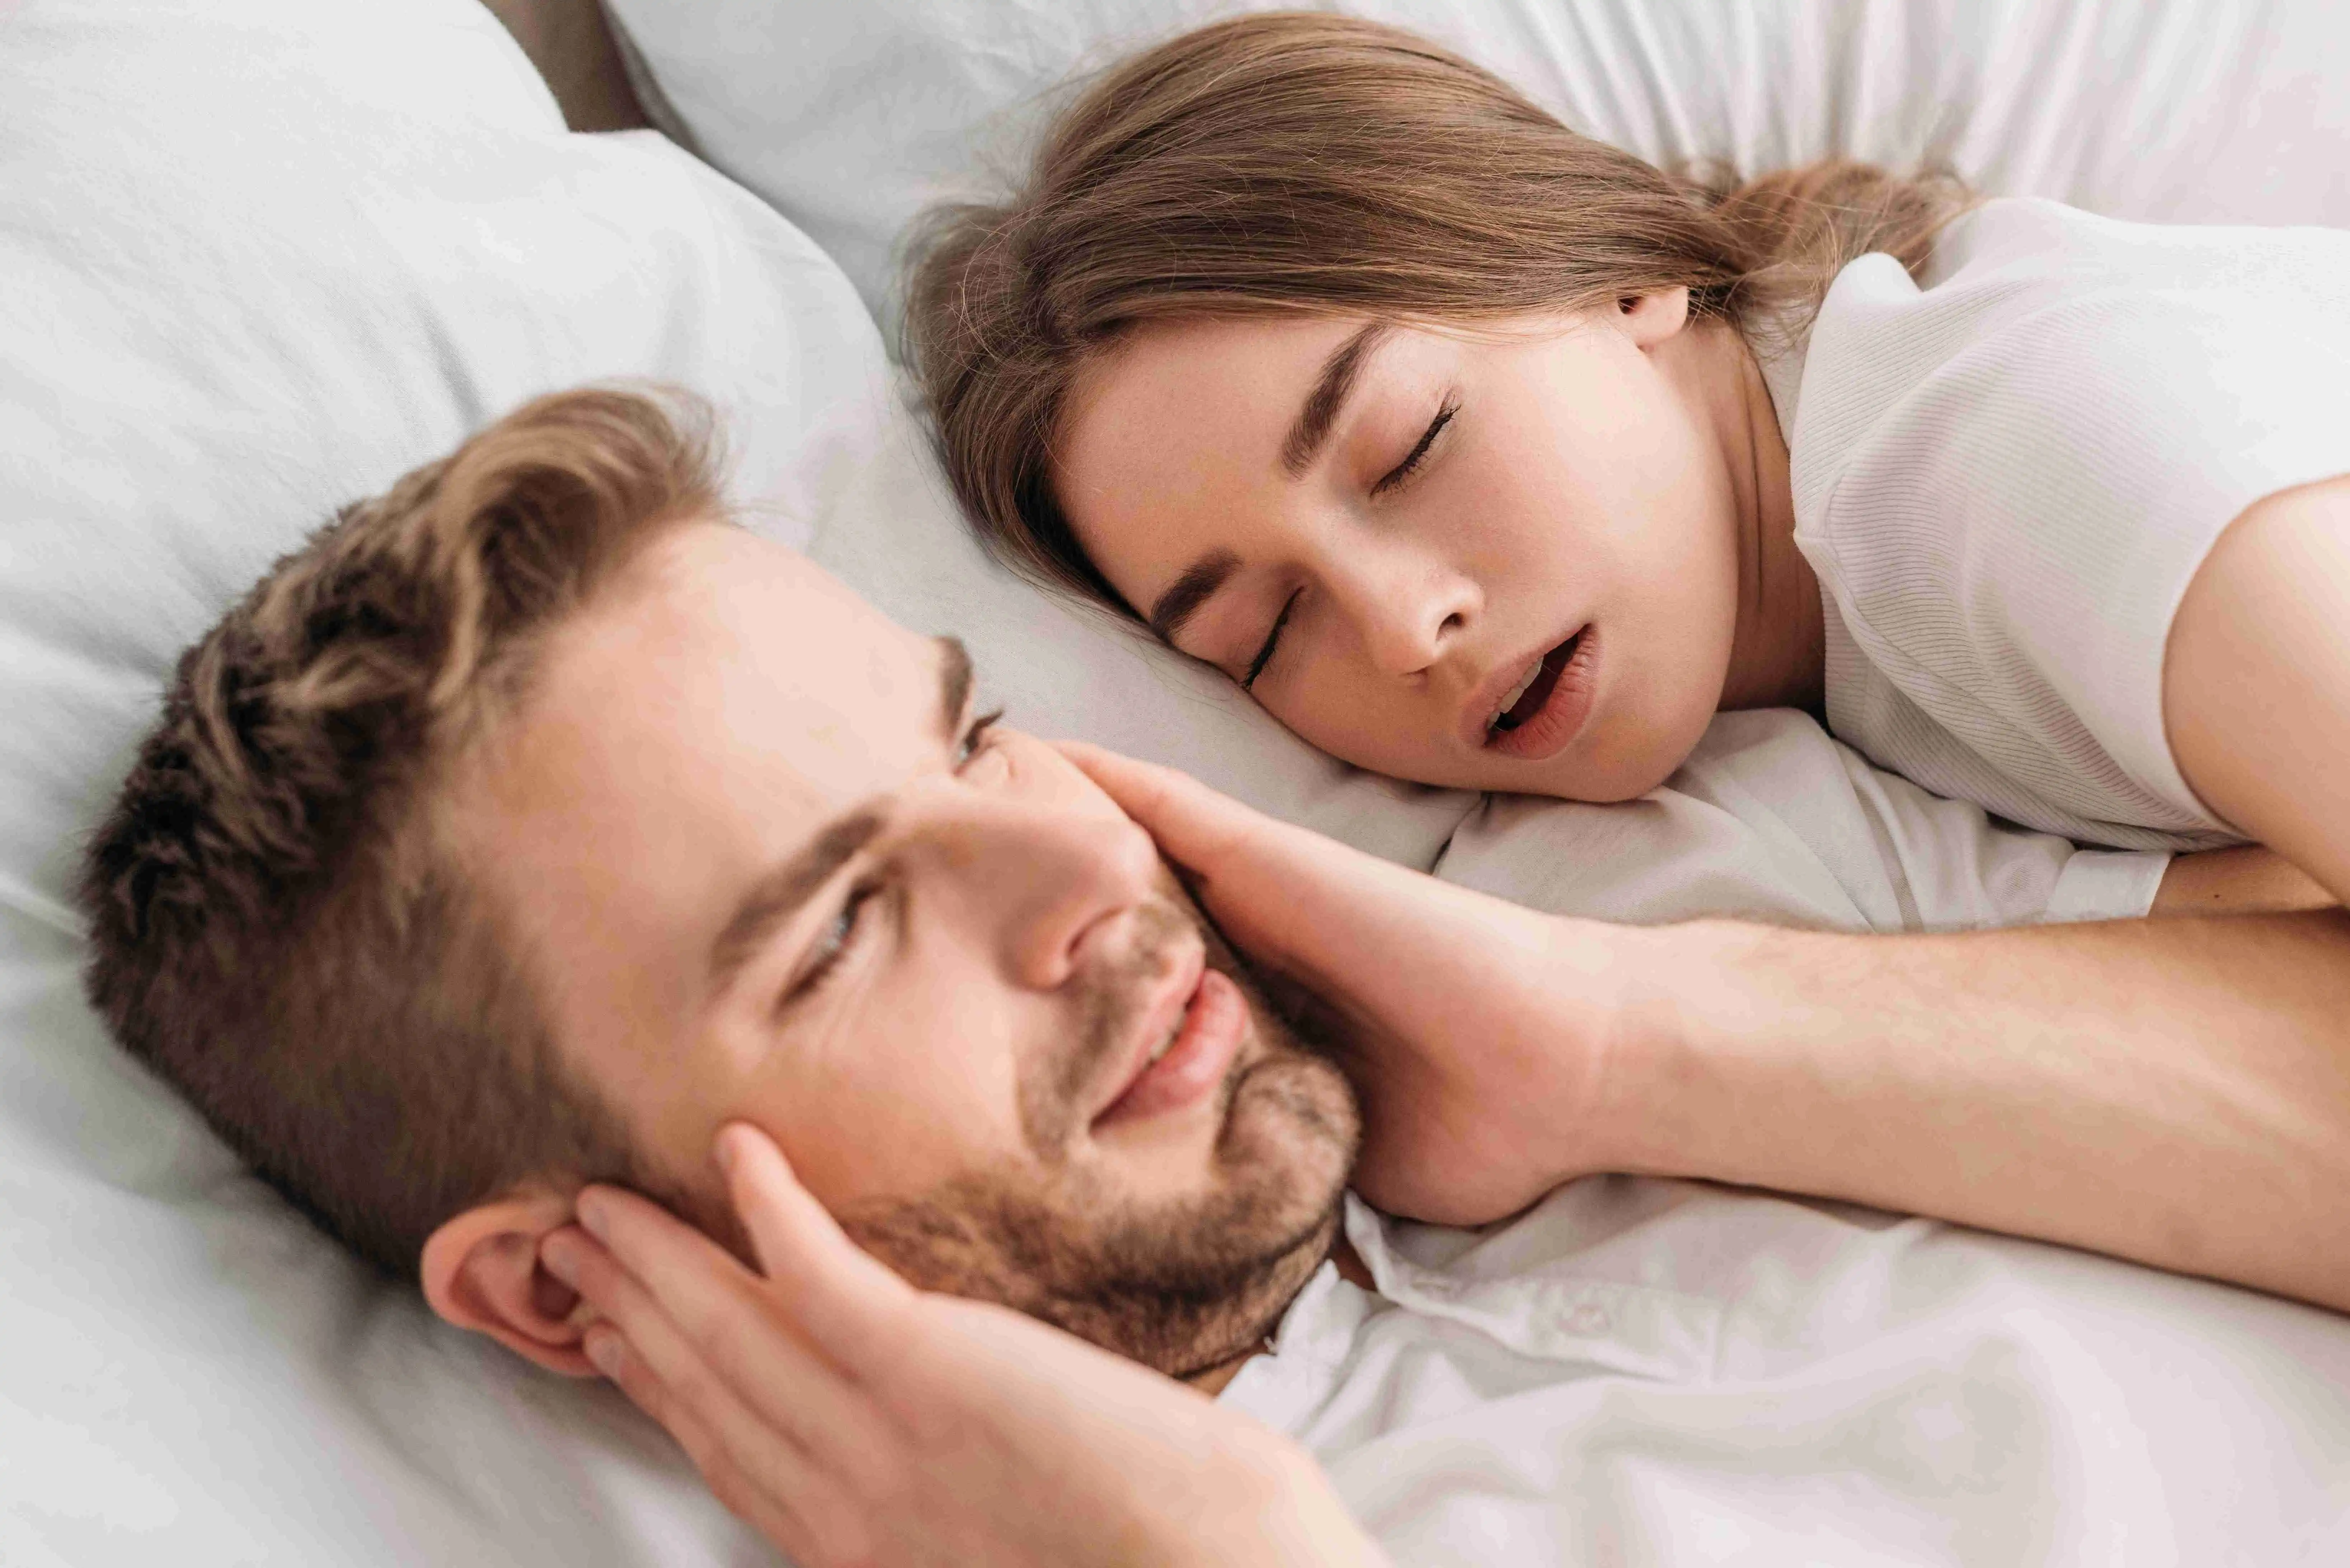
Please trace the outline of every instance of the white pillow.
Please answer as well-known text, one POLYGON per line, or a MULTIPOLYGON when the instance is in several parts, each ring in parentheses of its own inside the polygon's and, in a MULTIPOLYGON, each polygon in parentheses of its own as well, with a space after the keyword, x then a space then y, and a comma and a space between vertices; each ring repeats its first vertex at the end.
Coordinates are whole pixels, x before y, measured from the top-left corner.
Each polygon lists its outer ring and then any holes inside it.
POLYGON ((68 894, 82 838, 120 779, 176 656, 273 560, 329 515, 529 395, 593 378, 649 375, 696 384, 733 411, 743 493, 771 497, 786 533, 805 535, 878 441, 881 356, 873 327, 840 273, 778 216, 656 135, 574 138, 506 34, 472 0, 28 0, 0 7, 0 1562, 16 1567, 172 1563, 637 1564, 764 1557, 648 1427, 607 1391, 563 1384, 432 1322, 413 1292, 382 1287, 249 1177, 183 1106, 108 1044, 78 993, 82 943, 68 894))
MULTIPOLYGON (((1576 128, 1659 161, 1724 157, 1751 173, 1842 152, 1902 165, 1942 161, 1999 193, 2045 195, 2126 218, 2350 224, 2350 11, 2330 0, 1350 0, 1330 8, 1415 28, 1499 72, 1576 128)), ((1012 165, 1046 94, 1067 75, 1219 16, 1283 7, 1283 0, 605 0, 681 130, 702 154, 768 199, 840 261, 877 312, 892 295, 895 246, 907 221, 932 199, 972 189, 977 157, 1012 165)))

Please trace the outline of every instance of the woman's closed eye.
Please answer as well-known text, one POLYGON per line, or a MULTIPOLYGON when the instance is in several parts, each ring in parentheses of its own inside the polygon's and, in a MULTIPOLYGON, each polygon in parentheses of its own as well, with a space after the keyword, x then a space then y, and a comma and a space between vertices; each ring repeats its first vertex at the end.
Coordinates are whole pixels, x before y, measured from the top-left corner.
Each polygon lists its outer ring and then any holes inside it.
POLYGON ((1410 452, 1396 465, 1372 485, 1370 493, 1375 496, 1386 493, 1402 484, 1422 463, 1439 437, 1452 422, 1460 406, 1457 400, 1447 399, 1438 410, 1410 452))
POLYGON ((1251 690, 1274 657, 1282 636, 1303 592, 1302 588, 1293 590, 1281 609, 1240 683, 1243 690, 1251 690))

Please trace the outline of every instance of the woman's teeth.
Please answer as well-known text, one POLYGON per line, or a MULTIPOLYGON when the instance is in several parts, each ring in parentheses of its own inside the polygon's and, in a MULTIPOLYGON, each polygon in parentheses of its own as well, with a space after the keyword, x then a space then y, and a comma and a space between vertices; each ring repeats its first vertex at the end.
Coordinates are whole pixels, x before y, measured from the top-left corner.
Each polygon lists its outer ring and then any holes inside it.
POLYGON ((1487 730, 1492 730, 1523 696, 1543 671, 1543 660, 1538 659, 1531 663, 1518 683, 1503 698, 1488 720, 1487 730))

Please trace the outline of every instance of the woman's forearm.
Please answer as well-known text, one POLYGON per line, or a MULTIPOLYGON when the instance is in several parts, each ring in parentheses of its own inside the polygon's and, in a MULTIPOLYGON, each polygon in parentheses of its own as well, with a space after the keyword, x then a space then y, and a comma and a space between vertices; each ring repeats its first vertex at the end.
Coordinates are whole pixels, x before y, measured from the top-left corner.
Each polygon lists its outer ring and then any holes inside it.
POLYGON ((1843 937, 1712 923, 1651 932, 1646 1001, 1616 1060, 1607 1116, 1623 1168, 1806 1192, 2057 1241, 2350 1309, 2350 917, 2334 913, 2134 922, 1913 938, 1843 937))

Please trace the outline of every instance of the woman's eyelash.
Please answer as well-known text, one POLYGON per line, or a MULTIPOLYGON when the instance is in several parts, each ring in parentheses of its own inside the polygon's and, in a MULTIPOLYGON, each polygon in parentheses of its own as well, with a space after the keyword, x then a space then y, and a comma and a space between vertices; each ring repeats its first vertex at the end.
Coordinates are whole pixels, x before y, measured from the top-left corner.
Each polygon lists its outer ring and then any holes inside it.
POLYGON ((853 947, 863 925, 863 910, 881 890, 877 882, 854 886, 820 938, 809 961, 792 982, 782 1001, 788 1004, 817 992, 833 973, 843 958, 853 947))
POLYGON ((1302 590, 1294 590, 1284 604, 1241 682, 1243 690, 1251 689, 1274 656, 1283 631, 1297 603, 1302 590))
POLYGON ((1439 410, 1410 452, 1396 466, 1372 486, 1372 495, 1381 494, 1399 484, 1417 469, 1440 434, 1452 421, 1459 409, 1458 400, 1448 400, 1439 410))

